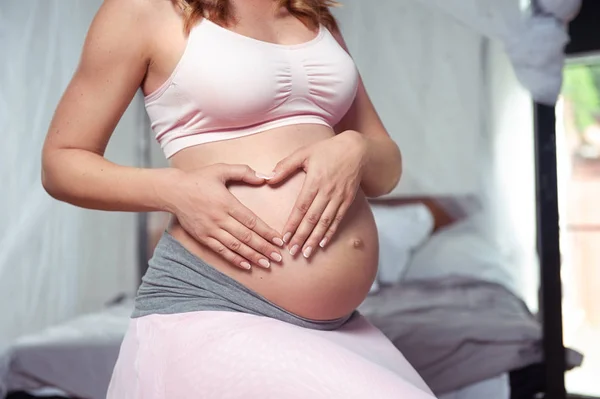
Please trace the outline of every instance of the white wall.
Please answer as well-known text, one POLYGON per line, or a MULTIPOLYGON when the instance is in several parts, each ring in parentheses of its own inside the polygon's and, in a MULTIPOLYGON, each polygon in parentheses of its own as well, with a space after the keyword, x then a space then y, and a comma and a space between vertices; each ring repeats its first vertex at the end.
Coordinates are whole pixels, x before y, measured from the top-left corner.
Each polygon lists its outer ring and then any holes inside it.
POLYGON ((502 255, 506 260, 508 269, 514 277, 515 285, 532 309, 537 308, 538 297, 539 269, 536 246, 536 220, 535 161, 533 108, 531 95, 519 84, 509 60, 501 43, 491 40, 486 56, 489 79, 488 120, 490 132, 490 146, 491 172, 486 192, 489 211, 489 231, 502 255))
POLYGON ((438 11, 430 9, 413 0, 378 0, 377 4, 360 0, 344 0, 342 8, 336 10, 345 38, 362 74, 371 97, 388 130, 402 149, 405 169, 403 179, 392 195, 468 195, 478 191, 479 171, 472 166, 477 164, 481 136, 483 96, 481 89, 482 76, 481 63, 483 37, 438 11))

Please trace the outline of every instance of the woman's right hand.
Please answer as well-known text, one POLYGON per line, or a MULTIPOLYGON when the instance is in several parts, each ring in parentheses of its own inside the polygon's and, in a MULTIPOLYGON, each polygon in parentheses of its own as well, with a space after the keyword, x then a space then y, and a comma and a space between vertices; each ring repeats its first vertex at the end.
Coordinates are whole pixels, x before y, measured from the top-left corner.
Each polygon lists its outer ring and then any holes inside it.
POLYGON ((243 269, 250 270, 252 263, 263 268, 270 268, 270 261, 280 262, 282 258, 279 250, 284 244, 280 234, 269 226, 235 198, 227 188, 226 183, 235 181, 253 185, 263 185, 268 177, 259 175, 248 166, 242 165, 214 164, 198 170, 185 172, 173 185, 174 190, 169 193, 171 207, 170 211, 175 215, 181 225, 192 237, 218 254, 234 265, 243 269))

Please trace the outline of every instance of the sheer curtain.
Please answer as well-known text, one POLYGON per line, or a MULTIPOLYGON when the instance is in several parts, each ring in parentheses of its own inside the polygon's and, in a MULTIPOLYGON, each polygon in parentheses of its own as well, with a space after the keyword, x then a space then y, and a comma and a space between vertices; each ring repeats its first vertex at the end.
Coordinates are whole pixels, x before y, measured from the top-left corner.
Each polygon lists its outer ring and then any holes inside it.
POLYGON ((533 99, 541 103, 552 105, 557 101, 562 82, 562 69, 565 61, 564 48, 568 41, 567 22, 576 16, 581 4, 581 0, 512 0, 508 1, 486 0, 415 0, 434 10, 440 11, 462 23, 470 29, 484 36, 499 41, 511 60, 517 79, 531 92, 533 99))
MULTIPOLYGON (((77 64, 85 34, 101 0, 35 0, 29 1, 5 0, 0 3, 0 47, 3 59, 0 63, 0 130, 3 136, 0 152, 0 295, 0 345, 7 344, 15 337, 99 307, 121 293, 131 294, 135 289, 136 280, 135 247, 135 216, 131 214, 92 212, 57 202, 46 194, 40 183, 40 157, 42 144, 54 109, 77 64)), ((135 164, 138 139, 147 130, 142 101, 138 98, 128 110, 109 145, 108 159, 124 164, 135 164)))

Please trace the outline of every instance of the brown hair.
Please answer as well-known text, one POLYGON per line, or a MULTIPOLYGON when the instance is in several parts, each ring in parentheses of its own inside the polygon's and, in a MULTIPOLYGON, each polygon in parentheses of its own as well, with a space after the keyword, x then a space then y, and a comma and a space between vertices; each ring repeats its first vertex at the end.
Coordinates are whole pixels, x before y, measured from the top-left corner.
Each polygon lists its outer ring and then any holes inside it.
MULTIPOLYGON (((339 6, 338 2, 334 0, 275 0, 279 3, 280 7, 285 7, 293 15, 309 26, 316 27, 322 24, 332 31, 337 31, 338 27, 337 23, 330 11, 328 7, 339 6)), ((227 26, 233 23, 234 19, 229 0, 180 0, 185 12, 185 28, 188 33, 193 25, 202 18, 207 18, 220 25, 227 26)))

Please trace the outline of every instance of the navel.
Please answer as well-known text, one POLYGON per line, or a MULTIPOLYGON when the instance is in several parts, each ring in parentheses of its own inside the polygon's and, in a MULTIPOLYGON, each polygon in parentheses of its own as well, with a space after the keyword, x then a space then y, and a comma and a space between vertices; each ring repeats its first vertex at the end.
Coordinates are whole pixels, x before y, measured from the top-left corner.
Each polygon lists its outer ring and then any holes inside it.
POLYGON ((362 248, 364 244, 362 239, 358 238, 352 238, 351 240, 351 244, 353 248, 358 249, 362 248))

